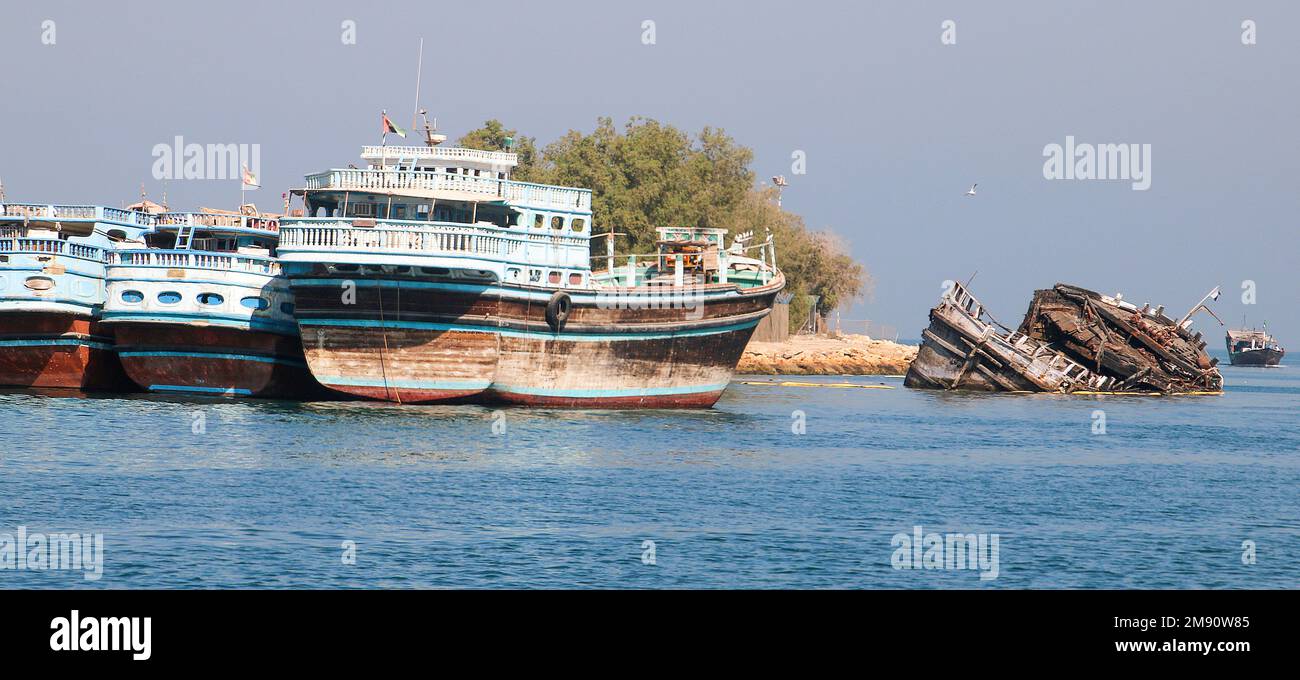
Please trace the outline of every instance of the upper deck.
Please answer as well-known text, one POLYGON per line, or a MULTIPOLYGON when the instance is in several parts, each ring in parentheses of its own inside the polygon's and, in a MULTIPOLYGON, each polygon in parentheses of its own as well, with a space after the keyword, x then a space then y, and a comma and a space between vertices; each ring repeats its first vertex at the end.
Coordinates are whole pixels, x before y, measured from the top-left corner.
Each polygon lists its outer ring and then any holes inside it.
POLYGON ((478 202, 499 202, 516 206, 587 214, 591 212, 591 191, 587 189, 554 186, 503 179, 491 176, 418 170, 337 168, 308 175, 303 188, 293 191, 298 195, 313 191, 353 191, 430 200, 444 200, 478 202))

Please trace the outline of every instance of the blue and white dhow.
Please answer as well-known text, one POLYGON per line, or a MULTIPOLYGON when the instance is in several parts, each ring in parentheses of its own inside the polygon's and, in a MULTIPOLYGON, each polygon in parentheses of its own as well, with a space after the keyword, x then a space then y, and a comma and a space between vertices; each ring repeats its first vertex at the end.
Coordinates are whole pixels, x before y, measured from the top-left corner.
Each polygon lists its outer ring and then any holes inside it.
POLYGON ((0 202, 0 386, 108 390, 131 388, 113 352, 113 338, 100 322, 105 298, 105 253, 139 238, 158 219, 146 211, 87 205, 21 204, 0 202))
POLYGON ((279 233, 278 216, 260 214, 248 205, 241 213, 206 210, 199 212, 170 212, 158 216, 156 227, 146 233, 140 247, 107 252, 107 295, 102 322, 114 333, 117 353, 129 378, 148 391, 260 397, 308 397, 320 390, 306 368, 294 317, 294 299, 273 255, 279 233))
POLYGON ((723 229, 662 229, 655 254, 597 257, 608 266, 604 272, 591 271, 592 210, 590 190, 514 181, 508 177, 518 160, 513 153, 440 146, 445 139, 426 126, 426 146, 365 146, 362 155, 368 167, 331 170, 308 176, 305 186, 292 192, 304 201, 307 217, 283 219, 279 255, 298 301, 297 315, 308 365, 321 384, 343 393, 397 402, 490 401, 521 404, 604 407, 708 407, 727 387, 746 342, 784 284, 769 240, 749 247, 744 240, 725 248, 723 229))

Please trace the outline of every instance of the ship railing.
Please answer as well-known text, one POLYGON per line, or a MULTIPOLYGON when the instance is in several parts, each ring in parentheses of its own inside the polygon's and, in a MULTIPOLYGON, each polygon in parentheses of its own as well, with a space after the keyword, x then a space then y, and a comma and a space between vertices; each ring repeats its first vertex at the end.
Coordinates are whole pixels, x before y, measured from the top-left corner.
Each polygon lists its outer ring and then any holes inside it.
POLYGON ((517 155, 509 152, 489 151, 460 147, 394 146, 363 146, 362 159, 383 158, 395 160, 402 159, 469 161, 497 165, 517 165, 517 155))
POLYGON ((57 239, 0 237, 0 252, 9 253, 62 255, 96 261, 102 261, 104 250, 98 247, 57 239))
MULTIPOLYGON (((280 248, 306 247, 310 248, 458 254, 464 253, 503 258, 520 258, 531 236, 543 236, 523 234, 506 236, 500 232, 471 228, 420 228, 350 227, 341 222, 328 226, 311 226, 286 223, 282 229, 280 248)), ((555 238, 568 238, 573 241, 572 246, 586 247, 585 240, 568 237, 551 237, 539 240, 549 243, 555 238)))
POLYGON ((102 206, 11 203, 0 204, 0 216, 52 219, 78 219, 108 221, 145 226, 151 226, 157 223, 157 216, 153 214, 102 206))
POLYGON ((305 188, 310 191, 331 189, 335 190, 412 191, 456 191, 481 196, 486 200, 500 200, 532 206, 589 212, 591 205, 591 191, 586 189, 545 185, 479 176, 423 171, 405 171, 381 169, 333 169, 307 176, 305 188))
POLYGON ((235 228, 275 232, 279 232, 279 219, 272 217, 196 212, 171 212, 158 215, 158 226, 187 226, 221 228, 235 228))
POLYGON ((232 271, 276 275, 281 271, 279 263, 271 258, 200 251, 178 250, 137 249, 133 250, 106 250, 105 262, 110 266, 160 267, 180 269, 184 268, 223 271, 232 271))

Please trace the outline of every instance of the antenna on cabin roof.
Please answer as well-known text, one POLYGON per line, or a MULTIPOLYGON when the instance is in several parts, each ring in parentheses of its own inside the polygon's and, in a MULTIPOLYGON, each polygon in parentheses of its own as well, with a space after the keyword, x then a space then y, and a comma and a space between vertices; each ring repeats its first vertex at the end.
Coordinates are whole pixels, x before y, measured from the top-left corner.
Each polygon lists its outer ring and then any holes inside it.
POLYGON ((420 89, 422 72, 423 37, 420 37, 417 63, 417 78, 415 94, 415 103, 411 128, 412 130, 417 129, 417 116, 424 111, 419 106, 420 89))
POLYGON ((0 179, 0 203, 4 203, 5 195, 3 181, 0 179))

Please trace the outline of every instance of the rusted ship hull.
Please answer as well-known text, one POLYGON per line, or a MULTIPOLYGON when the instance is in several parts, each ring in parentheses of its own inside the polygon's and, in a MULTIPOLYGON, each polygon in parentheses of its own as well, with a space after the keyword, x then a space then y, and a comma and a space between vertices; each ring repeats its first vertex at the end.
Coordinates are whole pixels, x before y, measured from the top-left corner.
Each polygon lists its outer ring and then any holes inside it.
POLYGON ((1284 350, 1278 350, 1266 348, 1239 352, 1230 352, 1230 365, 1237 366, 1278 366, 1285 354, 1284 350))
POLYGON ((1191 334, 1163 315, 1162 309, 1141 309, 1088 290, 1058 283, 1054 288, 1037 291, 1019 331, 1040 341, 1051 344, 1076 361, 1118 380, 1115 390, 1174 393, 1222 391, 1222 378, 1216 367, 1218 361, 1209 357, 1200 334, 1191 334))
POLYGON ((88 317, 69 313, 43 312, 4 312, 0 317, 0 386, 73 389, 89 391, 130 391, 134 387, 124 373, 113 348, 112 333, 88 317))
POLYGON ((958 283, 930 313, 930 325, 923 333, 922 344, 905 377, 905 387, 929 389, 1030 392, 1036 391, 1067 392, 1082 390, 1104 390, 1110 387, 1111 381, 1088 370, 1035 340, 1017 333, 1000 331, 981 303, 958 283))
POLYGON ((127 322, 114 324, 117 351, 126 374, 141 388, 149 391, 272 398, 310 398, 325 393, 309 373, 298 337, 254 330, 175 324, 127 322))
POLYGON ((291 278, 306 360, 317 380, 333 390, 361 397, 406 403, 479 402, 585 408, 710 407, 724 391, 755 326, 768 312, 783 283, 779 278, 765 287, 740 291, 729 285, 708 286, 674 302, 668 293, 652 299, 575 289, 560 291, 571 298, 570 312, 557 329, 547 319, 547 306, 556 289, 375 278, 355 280, 355 300, 348 304, 342 295, 344 278, 291 278))
POLYGON ((1158 310, 1142 309, 1087 290, 1063 284, 1036 292, 1028 313, 1018 329, 1002 328, 959 283, 931 310, 929 327, 924 331, 922 345, 904 380, 907 387, 993 391, 1214 393, 1222 390, 1222 379, 1199 334, 1192 334, 1158 310))

